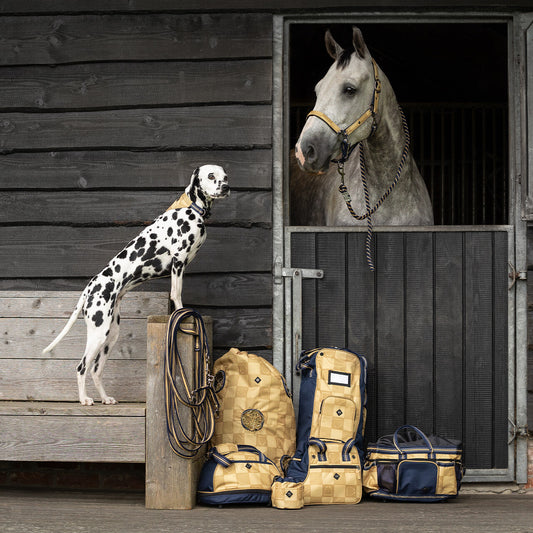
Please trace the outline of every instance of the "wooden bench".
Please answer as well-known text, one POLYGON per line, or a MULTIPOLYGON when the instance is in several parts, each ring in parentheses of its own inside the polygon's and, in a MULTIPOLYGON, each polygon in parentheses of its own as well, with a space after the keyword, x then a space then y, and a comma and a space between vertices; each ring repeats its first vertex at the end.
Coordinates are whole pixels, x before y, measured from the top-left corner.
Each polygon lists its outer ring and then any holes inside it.
MULTIPOLYGON (((0 361, 0 461, 119 462, 145 463, 146 368, 147 336, 146 316, 168 314, 168 293, 133 292, 126 295, 121 306, 121 328, 119 340, 104 370, 104 382, 109 393, 119 400, 119 405, 107 406, 99 404, 85 408, 78 403, 76 367, 83 354, 86 336, 84 320, 80 318, 61 343, 50 353, 42 355, 42 350, 55 338, 74 309, 80 292, 4 292, 0 293, 0 324, 1 328, 0 361)), ((98 396, 89 376, 88 391, 98 401, 98 396)))

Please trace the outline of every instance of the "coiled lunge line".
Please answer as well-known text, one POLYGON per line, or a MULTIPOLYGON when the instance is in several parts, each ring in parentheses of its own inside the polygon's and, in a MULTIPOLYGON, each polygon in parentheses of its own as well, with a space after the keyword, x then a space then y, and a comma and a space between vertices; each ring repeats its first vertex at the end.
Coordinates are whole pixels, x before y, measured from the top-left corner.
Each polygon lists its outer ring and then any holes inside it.
POLYGON ((167 332, 165 355, 165 395, 167 430, 169 442, 174 453, 183 458, 191 458, 195 456, 203 445, 207 443, 212 437, 219 404, 213 386, 213 377, 210 371, 210 356, 207 336, 204 323, 200 314, 191 309, 182 308, 176 311, 170 316, 167 332), (192 381, 187 377, 177 345, 177 336, 181 333, 194 336, 194 349, 192 375, 192 381), (184 414, 188 408, 190 413, 190 423, 184 422, 184 414), (192 324, 183 324, 186 320, 192 318, 192 324))

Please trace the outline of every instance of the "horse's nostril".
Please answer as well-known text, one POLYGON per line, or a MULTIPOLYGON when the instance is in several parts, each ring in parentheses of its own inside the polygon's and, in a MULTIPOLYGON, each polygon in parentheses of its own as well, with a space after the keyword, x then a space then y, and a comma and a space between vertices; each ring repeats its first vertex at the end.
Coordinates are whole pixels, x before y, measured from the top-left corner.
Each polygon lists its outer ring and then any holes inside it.
POLYGON ((305 154, 305 158, 308 163, 312 163, 316 161, 317 157, 317 153, 314 146, 310 144, 306 147, 305 154))

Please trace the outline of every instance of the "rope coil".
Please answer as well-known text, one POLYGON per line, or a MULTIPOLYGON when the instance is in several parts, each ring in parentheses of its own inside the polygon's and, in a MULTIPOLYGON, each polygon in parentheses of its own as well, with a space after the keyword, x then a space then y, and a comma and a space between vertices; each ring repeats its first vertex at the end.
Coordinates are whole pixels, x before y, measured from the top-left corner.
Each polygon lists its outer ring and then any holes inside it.
POLYGON ((167 331, 164 367, 164 380, 167 432, 170 445, 174 453, 183 458, 192 458, 211 438, 214 432, 215 420, 218 413, 219 405, 213 386, 213 377, 210 371, 210 355, 205 325, 200 314, 193 310, 184 308, 175 311, 170 317, 167 331), (177 337, 180 333, 194 336, 194 349, 192 371, 192 380, 188 379, 177 345, 177 337), (190 423, 184 422, 184 408, 188 408, 190 415, 190 423), (192 317, 192 325, 183 323, 192 317))

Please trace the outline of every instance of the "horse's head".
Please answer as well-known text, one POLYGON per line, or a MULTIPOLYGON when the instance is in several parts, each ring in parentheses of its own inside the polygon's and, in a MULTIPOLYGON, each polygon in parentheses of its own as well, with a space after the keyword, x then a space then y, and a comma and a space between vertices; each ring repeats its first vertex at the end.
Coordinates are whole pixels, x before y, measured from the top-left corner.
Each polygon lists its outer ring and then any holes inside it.
POLYGON ((295 147, 295 155, 301 167, 305 170, 315 172, 325 171, 328 167, 331 159, 339 155, 344 130, 351 146, 368 137, 372 131, 374 116, 380 89, 377 74, 377 67, 373 61, 367 48, 360 29, 353 27, 353 48, 345 50, 334 40, 328 29, 325 35, 325 42, 328 53, 335 61, 322 80, 317 83, 315 90, 317 96, 314 111, 309 115, 295 147))

